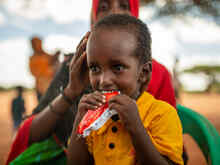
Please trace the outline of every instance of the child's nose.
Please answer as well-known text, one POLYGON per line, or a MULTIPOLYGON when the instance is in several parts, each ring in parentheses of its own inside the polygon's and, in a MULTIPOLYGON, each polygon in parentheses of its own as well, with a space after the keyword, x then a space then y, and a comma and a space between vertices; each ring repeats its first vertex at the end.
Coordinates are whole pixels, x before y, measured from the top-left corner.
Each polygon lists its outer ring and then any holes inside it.
POLYGON ((100 88, 104 90, 109 90, 113 89, 114 84, 113 83, 113 75, 109 72, 104 72, 100 77, 100 81, 99 85, 100 83, 100 88))

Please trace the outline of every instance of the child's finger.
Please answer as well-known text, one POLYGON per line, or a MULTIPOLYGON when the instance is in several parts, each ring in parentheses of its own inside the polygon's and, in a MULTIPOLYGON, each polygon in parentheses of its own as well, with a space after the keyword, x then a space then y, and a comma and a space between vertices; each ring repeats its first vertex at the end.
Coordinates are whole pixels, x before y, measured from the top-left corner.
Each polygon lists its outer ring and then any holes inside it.
POLYGON ((104 95, 100 92, 99 91, 95 91, 94 94, 96 97, 97 101, 99 101, 103 103, 107 102, 106 101, 106 99, 105 95, 104 95))
POLYGON ((103 105, 104 104, 96 99, 97 98, 92 97, 90 99, 89 97, 86 101, 87 104, 90 104, 96 106, 97 108, 103 105))
POLYGON ((98 106, 98 107, 103 105, 104 104, 103 99, 104 98, 100 95, 96 94, 92 93, 94 94, 90 94, 86 95, 82 98, 82 102, 86 102, 88 104, 95 105, 93 106, 98 106))
POLYGON ((116 103, 109 103, 109 107, 107 107, 111 110, 114 110, 118 112, 120 115, 120 110, 122 109, 120 104, 116 103))
POLYGON ((128 102, 133 101, 136 103, 137 102, 128 96, 124 94, 120 94, 118 95, 117 95, 111 98, 110 99, 109 101, 110 103, 113 102, 117 103, 121 105, 127 105, 128 102))
POLYGON ((98 108, 98 106, 94 105, 84 102, 83 104, 82 102, 80 107, 84 110, 94 110, 98 108))
POLYGON ((109 104, 113 103, 117 103, 118 104, 123 105, 123 95, 121 94, 114 96, 109 99, 108 102, 109 104))

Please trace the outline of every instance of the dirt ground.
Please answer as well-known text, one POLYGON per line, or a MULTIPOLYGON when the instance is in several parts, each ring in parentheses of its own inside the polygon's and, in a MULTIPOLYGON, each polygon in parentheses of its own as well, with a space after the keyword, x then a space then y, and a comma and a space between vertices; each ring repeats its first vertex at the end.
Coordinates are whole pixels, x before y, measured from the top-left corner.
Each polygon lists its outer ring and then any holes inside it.
MULTIPOLYGON (((220 95, 216 94, 194 94, 182 93, 180 98, 181 104, 193 109, 207 117, 215 126, 220 133, 220 101, 216 101, 220 99, 220 95)), ((10 91, 8 92, 0 92, 0 104, 1 108, 0 115, 0 130, 1 134, 0 139, 0 165, 3 165, 6 159, 9 148, 13 139, 14 134, 15 134, 12 129, 12 122, 10 112, 12 99, 16 96, 14 91, 10 91)), ((189 136, 185 135, 184 135, 184 141, 188 155, 189 155, 189 165, 206 165, 205 159, 194 141, 189 136)), ((25 104, 27 110, 27 114, 30 114, 33 109, 36 105, 37 104, 37 100, 35 95, 33 91, 24 92, 25 104)))

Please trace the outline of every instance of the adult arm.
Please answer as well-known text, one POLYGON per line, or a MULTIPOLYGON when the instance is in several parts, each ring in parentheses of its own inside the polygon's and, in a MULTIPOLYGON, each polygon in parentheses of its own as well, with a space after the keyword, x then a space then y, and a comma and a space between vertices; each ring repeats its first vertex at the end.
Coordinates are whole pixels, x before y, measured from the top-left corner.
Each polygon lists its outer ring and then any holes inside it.
MULTIPOLYGON (((43 140, 49 136, 53 133, 56 127, 60 120, 64 117, 66 112, 69 110, 70 106, 70 104, 64 100, 63 96, 61 95, 59 95, 59 96, 55 98, 55 100, 50 103, 52 107, 48 106, 39 113, 36 116, 33 120, 31 125, 30 130, 29 144, 43 140)), ((73 101, 77 95, 78 97, 78 94, 75 94, 73 91, 70 96, 70 94, 66 94, 70 99, 71 97, 73 101)), ((68 93, 68 89, 66 89, 65 88, 64 93, 68 93)))
MULTIPOLYGON (((64 114, 69 110, 70 106, 70 104, 64 99, 62 95, 58 95, 50 104, 52 106, 48 106, 41 111, 41 112, 37 114, 33 121, 31 125, 30 132, 29 144, 33 143, 34 142, 40 141, 46 138, 51 135, 54 131, 56 127, 58 122, 62 119, 63 119, 64 114)), ((71 61, 69 65, 69 81, 67 86, 64 90, 64 94, 69 98, 74 101, 82 92, 88 85, 89 84, 88 73, 86 67, 86 57, 85 53, 87 41, 89 34, 88 32, 81 41, 74 56, 71 61)))

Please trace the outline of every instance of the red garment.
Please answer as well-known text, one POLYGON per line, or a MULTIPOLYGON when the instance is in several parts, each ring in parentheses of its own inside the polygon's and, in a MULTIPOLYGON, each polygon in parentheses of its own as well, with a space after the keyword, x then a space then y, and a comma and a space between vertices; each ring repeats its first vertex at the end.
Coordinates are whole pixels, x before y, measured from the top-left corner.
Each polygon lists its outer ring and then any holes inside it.
MULTIPOLYGON (((129 0, 130 9, 133 16, 137 18, 138 18, 139 12, 139 0, 129 0)), ((93 20, 96 20, 96 16, 98 8, 99 0, 93 0, 92 6, 93 14, 93 20)))
POLYGON ((169 72, 164 66, 153 59, 152 62, 152 74, 151 79, 148 85, 147 91, 150 93, 157 99, 165 101, 170 104, 174 107, 176 108, 176 102, 174 90, 170 73, 169 72))
POLYGON ((28 143, 30 132, 30 128, 32 121, 34 117, 33 115, 32 117, 31 117, 24 121, 24 122, 20 128, 19 129, 11 147, 11 149, 9 153, 8 160, 7 158, 6 165, 7 165, 12 161, 27 148, 28 148, 28 143))

